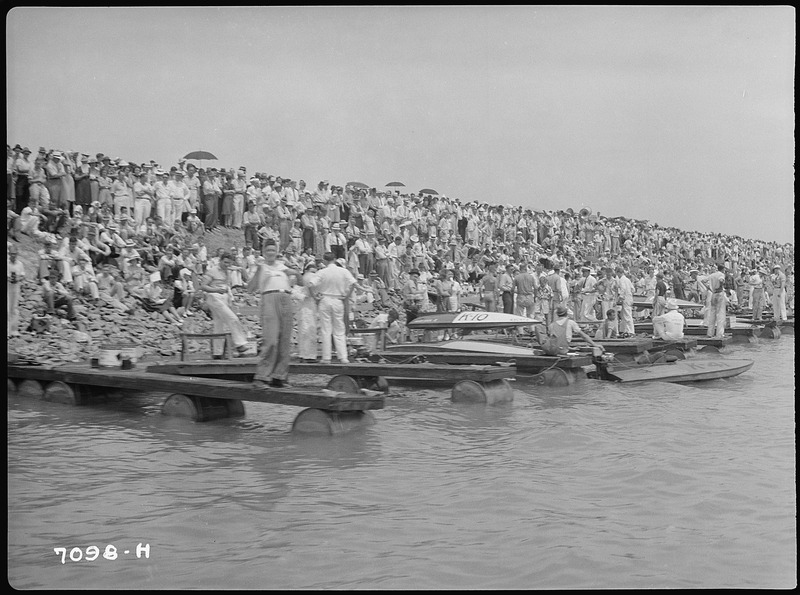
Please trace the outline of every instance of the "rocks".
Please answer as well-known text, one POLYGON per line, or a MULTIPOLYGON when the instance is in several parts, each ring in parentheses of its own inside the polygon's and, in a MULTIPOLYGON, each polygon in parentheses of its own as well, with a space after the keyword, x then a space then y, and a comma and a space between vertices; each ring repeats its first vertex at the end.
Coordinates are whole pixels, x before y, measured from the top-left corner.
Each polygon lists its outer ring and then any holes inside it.
MULTIPOLYGON (((22 236, 18 245, 19 259, 25 266, 27 279, 21 286, 19 337, 9 337, 8 351, 41 364, 51 366, 80 361, 87 362, 98 355, 102 346, 115 343, 132 343, 141 349, 142 358, 156 359, 178 355, 181 349, 180 332, 195 333, 211 332, 213 327, 210 317, 202 310, 194 310, 191 316, 184 318, 182 327, 169 323, 157 312, 149 313, 138 307, 132 314, 123 313, 113 306, 101 300, 93 301, 80 297, 74 297, 75 321, 67 321, 63 312, 59 315, 45 314, 41 288, 36 281, 38 268, 37 250, 42 247, 31 238, 22 236), (27 330, 34 318, 41 318, 45 324, 40 325, 40 333, 27 330)), ((235 292, 235 308, 249 335, 260 335, 259 297, 238 288, 235 292)), ((242 231, 220 230, 211 237, 206 236, 209 255, 218 247, 245 246, 242 231)), ((357 317, 368 323, 378 312, 367 304, 356 307, 357 317)), ((208 343, 190 341, 187 348, 190 353, 208 352, 208 343)), ((394 296, 391 304, 402 314, 399 297, 394 296)))

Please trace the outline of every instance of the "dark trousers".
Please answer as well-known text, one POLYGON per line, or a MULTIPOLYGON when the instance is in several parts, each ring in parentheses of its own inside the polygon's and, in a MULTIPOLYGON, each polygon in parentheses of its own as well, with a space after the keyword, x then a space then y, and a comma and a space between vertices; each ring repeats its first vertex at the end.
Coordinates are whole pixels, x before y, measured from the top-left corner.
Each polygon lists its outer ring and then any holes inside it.
POLYGON ((29 192, 29 188, 28 177, 20 175, 15 182, 15 211, 18 215, 28 204, 30 195, 29 192))
POLYGON ((206 229, 209 230, 217 226, 218 222, 218 200, 216 196, 209 197, 204 197, 203 201, 204 203, 205 216, 204 223, 206 229))
POLYGON ((302 248, 304 252, 309 248, 314 249, 314 229, 304 228, 302 236, 302 248))
POLYGON ((506 292, 502 292, 503 313, 509 314, 513 314, 513 292, 504 291, 506 292))

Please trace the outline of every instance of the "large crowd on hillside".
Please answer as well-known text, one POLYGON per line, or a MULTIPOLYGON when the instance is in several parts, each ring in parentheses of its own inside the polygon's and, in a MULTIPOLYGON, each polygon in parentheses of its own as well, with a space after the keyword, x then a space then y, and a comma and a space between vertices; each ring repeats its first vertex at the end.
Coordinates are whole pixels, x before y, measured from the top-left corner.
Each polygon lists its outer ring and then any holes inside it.
POLYGON ((39 284, 48 313, 62 309, 69 318, 73 300, 111 304, 122 313, 141 308, 158 312, 175 325, 202 308, 202 275, 223 256, 229 260, 230 287, 243 289, 261 262, 264 246, 274 241, 283 260, 300 272, 329 253, 357 279, 354 297, 387 307, 401 302, 407 319, 427 310, 458 311, 465 296, 476 294, 485 309, 551 317, 558 303, 569 305, 579 322, 603 321, 607 310, 620 305, 621 276, 629 280, 633 293, 651 298, 657 314, 660 298, 675 297, 703 302, 709 290, 703 278, 724 265, 726 294, 730 309, 751 308, 757 320, 769 308, 783 319, 794 306, 794 245, 713 233, 682 230, 644 221, 574 210, 545 211, 506 204, 508 197, 494 195, 488 187, 479 199, 464 200, 434 193, 407 193, 404 186, 381 191, 361 184, 340 186, 323 179, 309 187, 305 181, 241 168, 199 168, 183 159, 174 165, 130 162, 105 155, 8 145, 7 173, 9 337, 20 333, 15 309, 21 282, 39 284), (17 261, 15 241, 25 234, 41 244, 37 277, 28 279, 17 261), (207 235, 222 227, 241 231, 241 246, 207 253, 207 235))

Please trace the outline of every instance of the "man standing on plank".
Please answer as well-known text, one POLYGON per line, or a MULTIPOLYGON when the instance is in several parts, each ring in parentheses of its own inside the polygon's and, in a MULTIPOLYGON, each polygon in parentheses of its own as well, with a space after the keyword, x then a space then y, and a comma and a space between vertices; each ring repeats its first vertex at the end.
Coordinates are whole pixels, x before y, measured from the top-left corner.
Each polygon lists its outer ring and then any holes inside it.
POLYGON ((269 239, 264 243, 263 254, 265 262, 259 266, 254 276, 248 283, 247 289, 260 295, 260 314, 262 337, 262 348, 253 383, 256 387, 267 388, 280 388, 286 386, 289 368, 292 332, 294 318, 291 294, 291 274, 300 282, 302 276, 298 270, 288 268, 282 261, 277 260, 278 248, 274 240, 269 239))

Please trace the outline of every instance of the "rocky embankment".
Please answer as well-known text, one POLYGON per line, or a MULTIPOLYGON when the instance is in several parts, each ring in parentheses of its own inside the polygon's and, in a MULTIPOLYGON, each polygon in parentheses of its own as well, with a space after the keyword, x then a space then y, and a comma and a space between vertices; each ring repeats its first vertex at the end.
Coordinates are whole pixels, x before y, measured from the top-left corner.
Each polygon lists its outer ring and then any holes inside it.
MULTIPOLYGON (((38 251, 43 245, 23 234, 18 243, 20 261, 25 265, 27 277, 21 288, 19 337, 8 338, 8 352, 26 360, 48 365, 88 361, 99 354, 104 345, 124 343, 136 345, 139 349, 140 359, 149 360, 177 357, 181 349, 180 333, 212 332, 212 322, 210 316, 202 310, 196 309, 179 325, 169 322, 158 312, 149 313, 139 307, 129 314, 122 313, 101 300, 95 301, 83 296, 74 296, 75 321, 67 320, 64 310, 55 315, 47 315, 41 288, 36 280, 38 268, 38 251), (34 319, 41 320, 41 325, 30 325, 34 319)), ((261 334, 258 313, 258 297, 237 288, 234 292, 236 308, 243 323, 253 337, 261 334)), ((223 230, 206 233, 206 243, 210 255, 219 247, 243 247, 244 241, 240 230, 223 230)), ((188 347, 191 352, 208 351, 208 342, 190 342, 188 347)), ((358 316, 368 321, 377 312, 360 307, 358 316)))

